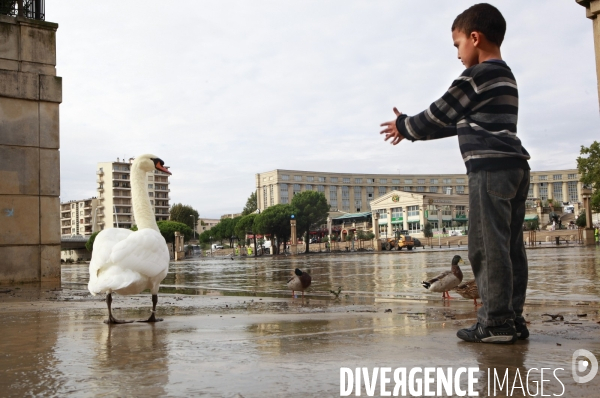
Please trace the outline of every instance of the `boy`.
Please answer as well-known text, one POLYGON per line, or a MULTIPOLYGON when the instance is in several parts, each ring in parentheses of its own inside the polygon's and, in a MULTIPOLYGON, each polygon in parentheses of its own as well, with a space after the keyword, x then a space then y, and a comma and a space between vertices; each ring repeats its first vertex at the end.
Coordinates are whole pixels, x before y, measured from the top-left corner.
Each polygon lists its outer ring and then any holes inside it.
POLYGON ((458 330, 457 337, 470 342, 501 343, 514 343, 518 338, 526 339, 529 335, 522 313, 528 278, 528 269, 522 231, 530 177, 528 161, 530 157, 517 136, 518 93, 516 81, 510 69, 501 58, 500 48, 506 29, 506 23, 501 13, 490 4, 477 4, 466 10, 456 18, 452 26, 452 37, 460 59, 467 69, 452 84, 446 93, 426 110, 413 117, 407 117, 394 108, 397 120, 381 124, 385 127, 381 132, 394 146, 404 139, 412 141, 438 139, 457 135, 469 179, 469 257, 483 304, 478 313, 477 323, 470 328, 458 330))

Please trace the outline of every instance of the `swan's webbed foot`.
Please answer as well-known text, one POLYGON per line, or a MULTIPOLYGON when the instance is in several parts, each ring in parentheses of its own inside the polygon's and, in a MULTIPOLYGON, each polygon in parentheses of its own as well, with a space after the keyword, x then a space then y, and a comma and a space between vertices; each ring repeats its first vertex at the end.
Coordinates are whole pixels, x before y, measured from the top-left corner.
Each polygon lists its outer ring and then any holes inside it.
POLYGON ((153 306, 151 315, 148 319, 144 320, 140 320, 137 322, 157 322, 164 321, 162 320, 164 319, 155 317, 156 306, 157 304, 158 298, 156 294, 153 294, 152 297, 152 302, 153 306))
POLYGON ((163 318, 159 318, 155 317, 155 313, 153 311, 151 315, 148 319, 142 320, 137 321, 140 322, 149 322, 147 323, 154 322, 158 322, 163 321, 163 318))
POLYGON ((120 324, 131 323, 135 321, 129 320, 120 320, 116 319, 111 315, 110 314, 109 318, 103 321, 106 324, 120 324))

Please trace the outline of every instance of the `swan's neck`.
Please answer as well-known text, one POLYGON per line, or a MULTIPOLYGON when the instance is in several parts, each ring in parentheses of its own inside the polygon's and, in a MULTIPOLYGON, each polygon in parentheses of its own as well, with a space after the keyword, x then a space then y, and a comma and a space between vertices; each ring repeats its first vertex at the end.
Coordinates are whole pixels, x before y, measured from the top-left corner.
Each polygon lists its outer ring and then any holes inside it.
POLYGON ((146 173, 142 170, 134 163, 132 167, 131 176, 132 202, 135 221, 139 230, 149 228, 159 231, 157 224, 156 224, 154 212, 152 208, 148 194, 146 177, 146 173))

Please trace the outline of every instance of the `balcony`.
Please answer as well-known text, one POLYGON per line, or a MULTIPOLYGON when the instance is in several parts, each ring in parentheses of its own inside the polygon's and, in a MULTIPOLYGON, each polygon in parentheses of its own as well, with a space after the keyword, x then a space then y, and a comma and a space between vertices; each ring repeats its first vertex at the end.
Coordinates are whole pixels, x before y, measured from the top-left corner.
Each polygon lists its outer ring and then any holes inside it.
POLYGON ((103 186, 98 186, 97 190, 100 192, 103 192, 104 190, 103 186))

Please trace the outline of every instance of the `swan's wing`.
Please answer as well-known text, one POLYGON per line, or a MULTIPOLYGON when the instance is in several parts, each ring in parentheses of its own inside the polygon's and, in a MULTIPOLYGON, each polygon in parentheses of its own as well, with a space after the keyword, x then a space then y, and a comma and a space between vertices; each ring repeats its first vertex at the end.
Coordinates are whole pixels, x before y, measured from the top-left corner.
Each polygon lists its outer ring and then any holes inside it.
POLYGON ((129 236, 135 232, 127 229, 117 228, 111 228, 101 231, 96 237, 93 247, 92 257, 89 268, 90 276, 95 278, 97 275, 99 270, 106 265, 111 262, 110 259, 114 246, 123 241, 129 236))
POLYGON ((148 277, 153 277, 159 274, 168 268, 169 260, 169 252, 165 240, 160 233, 152 229, 143 229, 129 235, 126 239, 114 245, 110 257, 110 262, 122 268, 134 271, 148 277))

